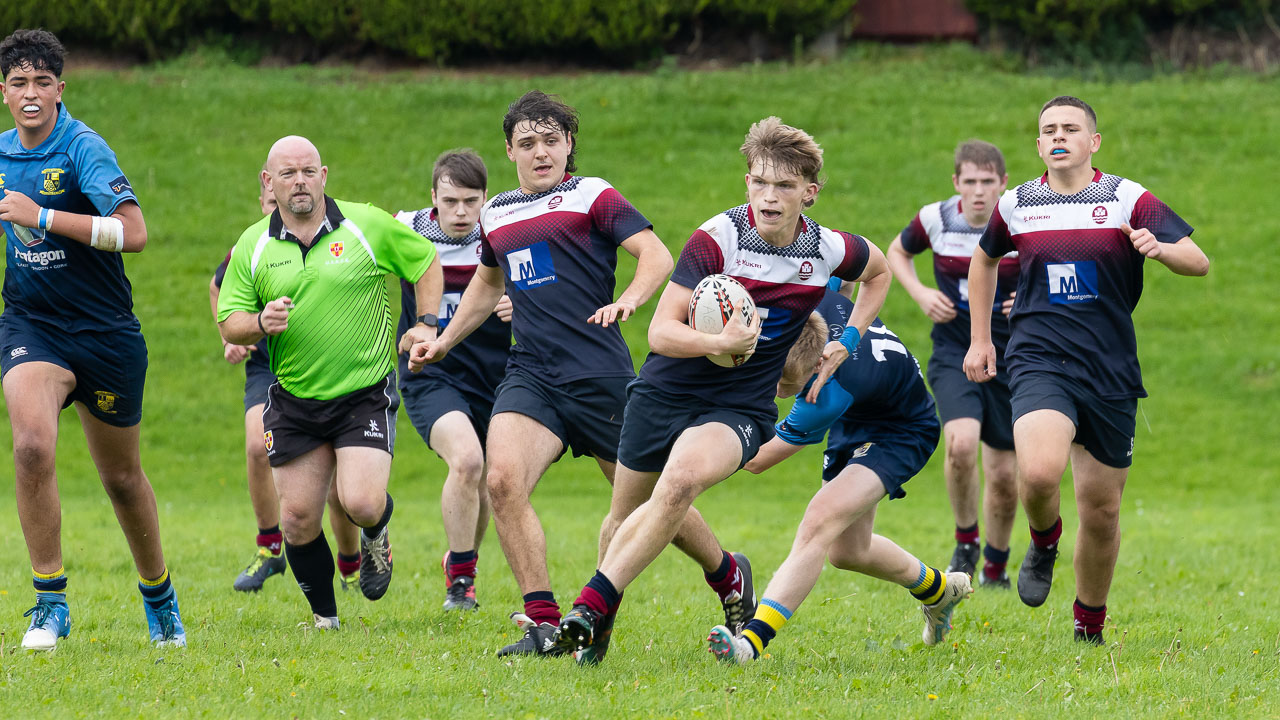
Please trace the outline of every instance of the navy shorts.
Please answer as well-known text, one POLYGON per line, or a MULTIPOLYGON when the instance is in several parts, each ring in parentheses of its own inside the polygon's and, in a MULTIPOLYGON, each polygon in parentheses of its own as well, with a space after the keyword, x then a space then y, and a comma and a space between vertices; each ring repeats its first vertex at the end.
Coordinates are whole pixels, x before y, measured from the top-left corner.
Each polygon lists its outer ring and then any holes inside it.
POLYGON ((414 427, 430 448, 430 430, 440 418, 449 412, 458 411, 467 416, 483 448, 485 442, 493 405, 492 398, 485 398, 436 376, 419 374, 401 382, 400 388, 403 404, 414 427))
POLYGON ((1056 410, 1067 416, 1077 428, 1073 442, 1082 445, 1100 462, 1111 467, 1126 468, 1131 467, 1136 425, 1137 398, 1103 399, 1096 396, 1092 390, 1076 379, 1058 373, 1031 370, 1018 373, 1012 381, 1014 420, 1035 410, 1046 409, 1056 410))
POLYGON ((300 398, 289 393, 278 383, 271 385, 263 414, 264 440, 270 465, 275 468, 325 444, 329 444, 335 449, 346 447, 371 447, 393 454, 399 397, 394 386, 395 373, 391 373, 384 380, 366 388, 329 400, 300 398))
POLYGON ((1008 371, 999 373, 995 378, 983 383, 976 383, 968 379, 960 366, 940 358, 931 358, 928 365, 927 376, 943 424, 958 418, 974 418, 981 423, 980 438, 982 442, 997 450, 1014 450, 1011 394, 1008 371))
POLYGON ((927 418, 915 422, 892 424, 863 424, 841 423, 824 453, 823 482, 831 481, 850 465, 862 465, 876 473, 890 498, 895 499, 906 496, 901 487, 924 468, 938 445, 941 427, 935 418, 927 418))
POLYGON ((66 369, 75 375, 75 387, 64 401, 63 408, 80 401, 98 420, 116 427, 131 427, 140 423, 146 372, 148 364, 146 343, 139 329, 133 328, 100 332, 95 331, 67 332, 53 325, 5 313, 0 319, 0 377, 24 362, 47 362, 66 369))
POLYGON ((637 472, 661 472, 678 437, 687 429, 710 423, 721 423, 735 430, 742 449, 740 468, 754 457, 762 444, 774 436, 774 416, 721 408, 708 408, 703 400, 664 391, 638 377, 627 386, 627 401, 618 453, 619 463, 637 472))
POLYGON ((277 380, 276 376, 272 373, 267 362, 254 360, 256 352, 245 363, 244 408, 246 413, 253 407, 266 404, 268 397, 268 390, 277 380))
POLYGON ((549 429, 576 456, 592 455, 608 462, 616 462, 623 411, 626 404, 626 384, 632 380, 628 377, 587 378, 558 385, 550 384, 521 369, 511 369, 497 389, 492 414, 512 412, 530 417, 549 429))

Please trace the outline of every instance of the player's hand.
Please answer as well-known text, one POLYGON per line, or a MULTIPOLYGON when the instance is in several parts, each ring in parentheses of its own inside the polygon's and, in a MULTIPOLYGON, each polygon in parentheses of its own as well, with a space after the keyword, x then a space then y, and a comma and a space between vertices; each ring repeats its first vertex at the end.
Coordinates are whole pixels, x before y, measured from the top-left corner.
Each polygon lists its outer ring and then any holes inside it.
POLYGON ((1010 315, 1016 296, 1016 291, 1012 291, 1007 299, 1002 302, 1001 309, 1002 313, 1006 318, 1010 315))
POLYGON ((294 306, 290 298, 284 296, 267 303, 258 318, 267 335, 278 335, 286 330, 288 326, 288 314, 294 306))
POLYGON ((968 351, 964 360, 963 368, 968 379, 974 382, 986 382, 994 378, 997 374, 995 349, 992 343, 988 342, 984 345, 973 344, 968 351))
POLYGON ((953 303, 945 294, 935 288, 925 288, 923 293, 916 300, 922 311, 933 323, 945 323, 955 319, 957 314, 953 303))
POLYGON ((838 368, 849 356, 849 351, 839 340, 830 342, 824 347, 821 362, 818 368, 817 376, 805 397, 807 402, 816 403, 821 389, 838 368))
POLYGON ((754 352, 755 347, 761 333, 762 319, 759 313, 755 313, 749 322, 744 324, 742 320, 742 309, 734 306, 725 322, 724 328, 719 334, 712 336, 718 344, 715 352, 708 355, 725 354, 740 355, 754 352))
POLYGON ((39 224, 40 207, 30 198, 21 192, 4 189, 3 197, 0 201, 0 219, 29 228, 36 228, 39 224))
POLYGON ((409 350, 408 365, 411 372, 420 372, 425 365, 437 362, 444 358, 450 350, 449 344, 438 338, 434 338, 430 341, 414 343, 409 350))
POLYGON ((608 327, 611 323, 626 321, 636 310, 635 304, 628 301, 620 300, 600 308, 586 321, 590 324, 598 324, 602 327, 608 327))
POLYGON ((1120 230, 1126 234, 1135 249, 1144 256, 1151 259, 1158 259, 1162 253, 1161 244, 1150 230, 1143 228, 1136 230, 1126 223, 1121 225, 1120 230))
POLYGON ((401 338, 398 348, 398 352, 403 353, 410 352, 415 345, 429 343, 435 340, 437 336, 437 328, 421 324, 416 324, 408 329, 401 338))
POLYGON ((229 363, 233 365, 238 364, 246 360, 249 356, 251 351, 251 347, 229 343, 224 343, 224 359, 229 363))
POLYGON ((495 307, 494 312, 502 322, 511 323, 513 316, 513 305, 508 295, 504 294, 500 299, 495 307))

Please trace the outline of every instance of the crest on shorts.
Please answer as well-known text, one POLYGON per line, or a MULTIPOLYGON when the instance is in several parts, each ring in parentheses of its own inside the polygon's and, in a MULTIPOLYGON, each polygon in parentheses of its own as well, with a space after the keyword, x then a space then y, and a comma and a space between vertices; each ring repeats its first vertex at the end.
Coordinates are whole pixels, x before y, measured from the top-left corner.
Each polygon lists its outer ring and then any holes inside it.
POLYGON ((334 258, 341 257, 344 251, 344 244, 340 241, 330 242, 329 249, 334 258))
POLYGON ((115 413, 115 403, 118 397, 116 394, 106 391, 95 391, 96 399, 96 405, 100 411, 108 413, 115 413))
POLYGON ((855 449, 851 456, 851 459, 861 458, 867 455, 873 444, 872 442, 867 442, 855 449))
POLYGON ((268 452, 271 452, 273 448, 273 436, 272 431, 268 430, 263 433, 265 448, 268 452))
POLYGON ((41 171, 44 177, 43 184, 40 194, 49 196, 62 194, 66 190, 61 185, 61 179, 66 171, 61 168, 48 168, 41 171))

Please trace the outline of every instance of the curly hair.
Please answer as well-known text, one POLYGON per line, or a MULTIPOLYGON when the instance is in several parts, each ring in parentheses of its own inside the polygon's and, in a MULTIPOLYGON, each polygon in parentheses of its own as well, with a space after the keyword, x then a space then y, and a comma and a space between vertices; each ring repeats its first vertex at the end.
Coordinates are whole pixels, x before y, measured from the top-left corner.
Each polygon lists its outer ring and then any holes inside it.
POLYGON ((30 67, 36 70, 48 70, 60 79, 64 65, 65 49, 54 34, 43 29, 18 29, 0 42, 0 77, 7 78, 11 69, 15 68, 30 67))
POLYGON ((515 127, 522 122, 532 122, 535 128, 558 130, 564 133, 567 139, 571 139, 571 148, 567 159, 566 172, 576 172, 575 158, 578 147, 578 116, 575 109, 562 101, 559 96, 546 94, 538 90, 531 90, 510 104, 503 121, 503 127, 507 143, 510 144, 515 127))

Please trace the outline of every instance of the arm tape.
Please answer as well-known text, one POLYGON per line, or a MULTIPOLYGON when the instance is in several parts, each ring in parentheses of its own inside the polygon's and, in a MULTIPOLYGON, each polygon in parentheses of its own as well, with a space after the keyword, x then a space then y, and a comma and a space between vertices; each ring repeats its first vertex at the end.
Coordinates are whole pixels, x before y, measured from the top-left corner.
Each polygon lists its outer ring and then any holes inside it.
POLYGON ((92 220, 92 230, 90 242, 90 247, 109 252, 122 252, 124 247, 124 227, 122 221, 114 217, 101 217, 95 216, 92 220))

